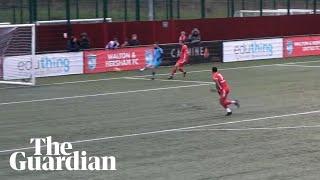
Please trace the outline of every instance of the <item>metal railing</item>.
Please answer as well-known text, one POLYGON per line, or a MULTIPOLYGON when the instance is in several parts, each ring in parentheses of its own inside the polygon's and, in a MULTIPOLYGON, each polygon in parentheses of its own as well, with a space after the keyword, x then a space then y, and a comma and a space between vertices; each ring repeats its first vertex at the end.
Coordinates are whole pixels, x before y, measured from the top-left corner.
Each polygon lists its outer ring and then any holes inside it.
POLYGON ((314 13, 317 13, 317 0, 284 0, 280 1, 274 0, 7 0, 0 2, 0 22, 23 23, 29 23, 38 21, 59 20, 79 19, 100 18, 111 18, 115 21, 128 21, 151 20, 186 19, 214 18, 233 17, 237 11, 244 10, 255 10, 259 12, 254 14, 256 16, 262 16, 267 15, 263 10, 272 9, 287 9, 287 14, 290 15, 291 9, 298 9, 313 10, 314 13))

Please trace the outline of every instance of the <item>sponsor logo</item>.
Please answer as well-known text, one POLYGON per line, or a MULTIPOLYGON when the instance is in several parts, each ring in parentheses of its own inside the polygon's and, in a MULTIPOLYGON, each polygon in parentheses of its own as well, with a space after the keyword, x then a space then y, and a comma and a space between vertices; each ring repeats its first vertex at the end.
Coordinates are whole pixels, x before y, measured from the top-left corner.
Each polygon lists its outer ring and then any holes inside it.
MULTIPOLYGON (((206 56, 208 57, 209 56, 208 52, 208 48, 207 47, 199 46, 197 47, 189 47, 188 49, 189 55, 193 57, 194 56, 202 56, 206 57, 206 56)), ((170 56, 173 58, 177 58, 180 57, 181 49, 182 48, 172 48, 170 52, 170 56)))
POLYGON ((97 61, 96 63, 97 58, 96 55, 92 54, 89 54, 88 57, 88 66, 89 70, 94 70, 96 67, 96 65, 97 61))
POLYGON ((289 56, 290 55, 293 53, 294 47, 294 43, 291 41, 287 41, 286 45, 286 49, 289 56))
POLYGON ((111 67, 126 66, 139 65, 138 60, 139 59, 127 59, 123 60, 119 60, 107 61, 106 64, 107 67, 111 67))
POLYGON ((41 70, 42 69, 50 69, 59 68, 63 68, 64 72, 69 72, 70 68, 70 62, 68 58, 56 58, 42 57, 39 62, 41 70))
POLYGON ((94 156, 88 156, 86 151, 72 151, 73 148, 71 143, 67 142, 60 143, 58 142, 53 142, 51 136, 44 138, 30 138, 30 144, 34 144, 34 152, 32 156, 27 156, 27 153, 22 151, 12 153, 9 160, 10 166, 13 170, 20 171, 59 171, 66 170, 70 171, 85 170, 95 171, 106 170, 116 170, 116 158, 113 156, 106 156, 102 157, 94 156))
POLYGON ((75 74, 83 74, 83 56, 81 52, 76 53, 63 53, 45 54, 41 54, 34 56, 27 55, 21 56, 15 56, 5 57, 3 65, 4 79, 8 80, 13 79, 21 79, 30 77, 30 74, 33 73, 37 77, 43 77, 64 75, 75 74))
POLYGON ((244 61, 249 60, 270 59, 275 58, 279 58, 283 57, 284 51, 283 52, 284 44, 283 39, 281 38, 278 38, 274 39, 263 39, 255 40, 237 41, 223 42, 223 61, 225 62, 244 61))
POLYGON ((312 55, 319 55, 320 53, 320 36, 304 36, 300 37, 289 37, 285 39, 286 43, 284 46, 285 49, 286 47, 285 56, 288 57, 309 56, 312 55))
POLYGON ((86 51, 84 52, 85 56, 84 61, 85 66, 84 69, 84 73, 91 73, 89 74, 96 73, 116 71, 120 71, 137 70, 142 68, 145 67, 146 63, 145 58, 145 51, 151 47, 140 47, 138 48, 131 48, 115 49, 111 51, 105 50, 100 50, 88 52, 86 51), (96 57, 90 57, 91 54, 96 55, 96 57))
POLYGON ((70 62, 68 58, 56 58, 54 57, 50 58, 46 56, 45 56, 43 57, 42 57, 36 61, 35 60, 35 64, 33 64, 32 60, 22 60, 17 63, 17 69, 20 71, 30 71, 31 69, 40 70, 60 69, 64 70, 62 71, 68 73, 70 69, 70 62))
POLYGON ((149 66, 153 65, 153 50, 149 49, 145 51, 145 55, 146 65, 149 66))
POLYGON ((106 62, 106 66, 109 67, 129 66, 135 65, 139 65, 139 59, 137 57, 135 52, 130 53, 124 52, 126 53, 117 53, 107 54, 107 55, 108 60, 106 62))
POLYGON ((260 56, 262 55, 271 56, 273 55, 273 47, 271 43, 260 43, 254 42, 252 43, 244 43, 241 45, 236 45, 234 48, 234 54, 241 54, 239 55, 248 54, 252 54, 252 55, 256 54, 260 56))

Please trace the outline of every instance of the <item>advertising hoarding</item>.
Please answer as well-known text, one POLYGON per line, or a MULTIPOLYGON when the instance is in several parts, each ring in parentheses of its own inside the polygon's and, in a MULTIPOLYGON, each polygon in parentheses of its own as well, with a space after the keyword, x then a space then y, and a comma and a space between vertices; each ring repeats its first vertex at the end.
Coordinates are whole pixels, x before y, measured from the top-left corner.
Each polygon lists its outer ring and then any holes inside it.
POLYGON ((239 61, 256 60, 263 59, 282 58, 283 56, 283 39, 281 38, 278 38, 274 39, 267 39, 251 40, 239 41, 223 42, 223 62, 234 62, 239 61))

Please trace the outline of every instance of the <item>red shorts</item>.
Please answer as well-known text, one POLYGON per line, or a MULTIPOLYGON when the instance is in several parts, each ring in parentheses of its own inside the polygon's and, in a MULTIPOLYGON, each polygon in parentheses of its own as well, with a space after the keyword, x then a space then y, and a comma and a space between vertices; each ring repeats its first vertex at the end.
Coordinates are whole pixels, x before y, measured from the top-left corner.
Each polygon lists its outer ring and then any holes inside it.
POLYGON ((226 99, 230 91, 229 89, 222 89, 218 91, 219 95, 220 95, 220 99, 226 99))
POLYGON ((185 63, 181 60, 180 60, 176 62, 175 66, 178 67, 183 67, 185 63))

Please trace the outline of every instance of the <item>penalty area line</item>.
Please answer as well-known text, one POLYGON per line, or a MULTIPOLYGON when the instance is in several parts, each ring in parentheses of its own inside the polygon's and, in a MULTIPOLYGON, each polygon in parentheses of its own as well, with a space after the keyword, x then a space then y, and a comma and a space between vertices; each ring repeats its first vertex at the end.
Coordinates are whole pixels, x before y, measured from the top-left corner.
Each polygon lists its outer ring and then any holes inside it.
MULTIPOLYGON (((232 121, 220 123, 207 124, 203 125, 185 127, 162 130, 145 132, 140 133, 128 134, 124 135, 110 136, 98 138, 81 140, 74 141, 70 141, 69 143, 74 144, 84 143, 88 142, 103 141, 112 139, 116 139, 134 137, 150 135, 157 134, 163 134, 172 132, 179 133, 177 132, 182 132, 199 128, 202 128, 216 126, 231 124, 234 124, 246 122, 250 122, 275 119, 287 117, 300 116, 305 115, 316 114, 320 113, 320 110, 316 110, 314 111, 303 112, 299 113, 287 114, 272 116, 262 117, 258 118, 248 119, 236 121, 232 121)), ((4 150, 0 150, 0 153, 14 152, 16 151, 23 150, 27 150, 34 149, 34 147, 23 147, 21 148, 17 148, 4 150)), ((67 142, 69 141, 64 141, 67 142)), ((44 147, 46 146, 41 146, 44 147)))

